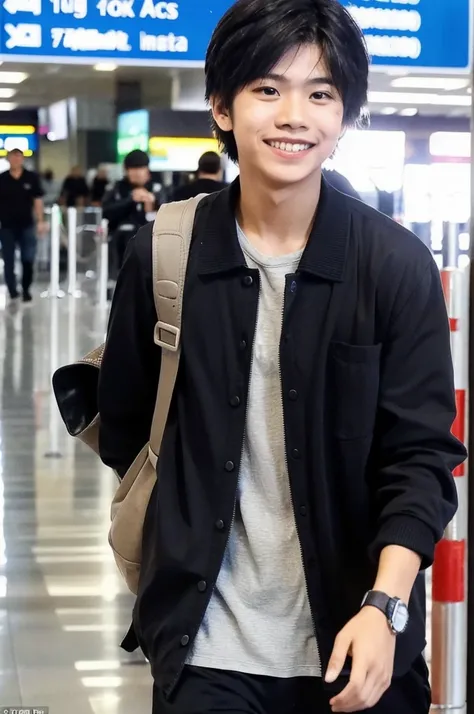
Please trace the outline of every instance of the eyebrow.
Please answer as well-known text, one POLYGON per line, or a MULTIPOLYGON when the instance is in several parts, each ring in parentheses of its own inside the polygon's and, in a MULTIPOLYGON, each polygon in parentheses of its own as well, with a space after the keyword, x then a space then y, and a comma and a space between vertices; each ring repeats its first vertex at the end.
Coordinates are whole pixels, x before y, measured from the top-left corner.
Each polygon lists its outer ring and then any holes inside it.
MULTIPOLYGON (((305 82, 306 85, 314 86, 329 85, 334 87, 335 85, 334 81, 329 77, 317 77, 310 79, 305 82)), ((285 83, 289 83, 291 81, 284 75, 273 73, 268 73, 261 78, 261 80, 269 80, 277 82, 285 83)))

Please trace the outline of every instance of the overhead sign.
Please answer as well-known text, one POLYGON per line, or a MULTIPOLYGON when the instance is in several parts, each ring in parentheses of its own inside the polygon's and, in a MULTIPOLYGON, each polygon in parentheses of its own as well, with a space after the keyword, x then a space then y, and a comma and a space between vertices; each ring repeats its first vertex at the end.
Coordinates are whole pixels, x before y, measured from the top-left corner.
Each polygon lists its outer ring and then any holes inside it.
POLYGON ((0 16, 1 20, 0 50, 2 54, 20 56, 26 61, 41 57, 59 57, 63 60, 81 62, 107 58, 123 63, 136 64, 193 65, 202 63, 211 34, 219 19, 231 4, 232 0, 82 0, 0 0, 3 5, 0 16))
POLYGON ((418 69, 439 69, 468 70, 470 65, 470 0, 340 0, 347 7, 364 32, 369 51, 374 65, 412 67, 418 69))
POLYGON ((210 151, 219 152, 218 140, 207 138, 160 137, 154 136, 149 139, 150 168, 154 171, 195 171, 198 166, 198 162, 203 153, 210 151))
MULTIPOLYGON (((230 6, 234 0, 0 0, 0 53, 4 59, 12 58, 33 61, 40 59, 59 59, 63 62, 91 63, 104 58, 123 64, 137 64, 179 66, 202 66, 210 37, 219 19, 230 6)), ((364 32, 374 64, 432 69, 441 68, 457 70, 469 68, 469 0, 341 0, 350 10, 364 32)))
POLYGON ((146 110, 135 110, 137 111, 126 112, 119 115, 118 120, 117 143, 117 159, 120 164, 127 154, 133 150, 138 149, 148 153, 149 131, 149 112, 146 110))

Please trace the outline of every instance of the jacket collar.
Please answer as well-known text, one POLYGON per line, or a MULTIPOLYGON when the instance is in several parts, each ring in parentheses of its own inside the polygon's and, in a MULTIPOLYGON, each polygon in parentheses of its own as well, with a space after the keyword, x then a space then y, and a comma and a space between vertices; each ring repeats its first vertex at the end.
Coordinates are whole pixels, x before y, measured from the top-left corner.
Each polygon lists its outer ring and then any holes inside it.
MULTIPOLYGON (((329 185, 323 176, 320 201, 311 234, 299 265, 298 271, 336 282, 343 281, 350 226, 350 209, 347 197, 329 185)), ((198 268, 200 274, 214 274, 247 266, 238 240, 235 216, 236 207, 240 192, 240 184, 238 178, 231 186, 211 196, 203 204, 199 211, 199 219, 197 223, 199 245, 198 268)))

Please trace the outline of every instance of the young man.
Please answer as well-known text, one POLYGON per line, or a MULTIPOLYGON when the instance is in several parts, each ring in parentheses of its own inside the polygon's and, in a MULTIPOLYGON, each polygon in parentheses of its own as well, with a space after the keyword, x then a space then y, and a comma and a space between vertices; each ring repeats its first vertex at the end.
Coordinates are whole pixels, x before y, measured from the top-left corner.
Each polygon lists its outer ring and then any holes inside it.
POLYGON ((149 156, 141 150, 133 150, 124 158, 124 171, 125 175, 103 198, 103 215, 109 222, 109 229, 113 237, 117 253, 118 268, 121 268, 128 243, 138 229, 146 224, 151 218, 150 214, 154 213, 159 204, 158 198, 153 192, 153 186, 149 169, 149 156))
POLYGON ((17 245, 20 249, 22 265, 22 298, 25 303, 31 303, 32 297, 30 290, 33 279, 34 266, 36 254, 37 235, 43 235, 46 230, 44 220, 43 191, 40 180, 37 174, 24 168, 24 156, 22 150, 14 149, 9 152, 7 157, 10 165, 10 170, 0 174, 0 243, 2 250, 4 265, 5 282, 12 300, 16 300, 19 296, 15 271, 15 252, 17 245))
MULTIPOLYGON (((429 252, 413 235, 365 205, 331 188, 321 177, 321 168, 347 126, 356 123, 366 102, 368 60, 359 29, 337 0, 239 0, 219 23, 209 46, 206 65, 207 87, 217 134, 231 159, 239 161, 240 182, 203 200, 196 216, 184 294, 181 367, 144 528, 141 577, 132 630, 123 646, 141 645, 153 667, 155 714, 321 714, 370 710, 377 714, 427 714, 430 702, 427 670, 422 654, 425 644, 425 584, 421 572, 432 563, 435 545, 456 509, 456 492, 451 470, 465 458, 464 448, 450 435, 455 409, 448 325, 438 272, 429 252)), ((123 473, 148 438, 161 358, 152 338, 156 319, 152 291, 152 228, 141 229, 130 245, 113 304, 99 390, 102 460, 123 473)))
POLYGON ((223 172, 221 158, 216 152, 210 151, 205 153, 199 158, 197 178, 187 185, 181 186, 176 189, 173 195, 173 200, 177 201, 189 199, 202 193, 211 193, 222 190, 227 185, 223 181, 223 172))

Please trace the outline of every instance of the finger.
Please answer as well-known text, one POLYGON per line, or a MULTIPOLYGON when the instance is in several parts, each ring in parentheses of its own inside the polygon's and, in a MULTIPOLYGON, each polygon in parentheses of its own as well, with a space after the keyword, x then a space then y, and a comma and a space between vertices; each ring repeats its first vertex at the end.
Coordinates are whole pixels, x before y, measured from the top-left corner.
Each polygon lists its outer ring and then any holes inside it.
POLYGON ((328 666, 325 677, 325 681, 328 683, 332 683, 338 678, 341 673, 351 645, 351 638, 342 631, 337 637, 335 641, 333 651, 328 666))
POLYGON ((338 695, 330 702, 333 707, 333 711, 356 711, 361 709, 362 697, 367 683, 369 672, 369 668, 366 660, 361 654, 356 651, 353 656, 353 661, 349 683, 342 692, 338 695))

